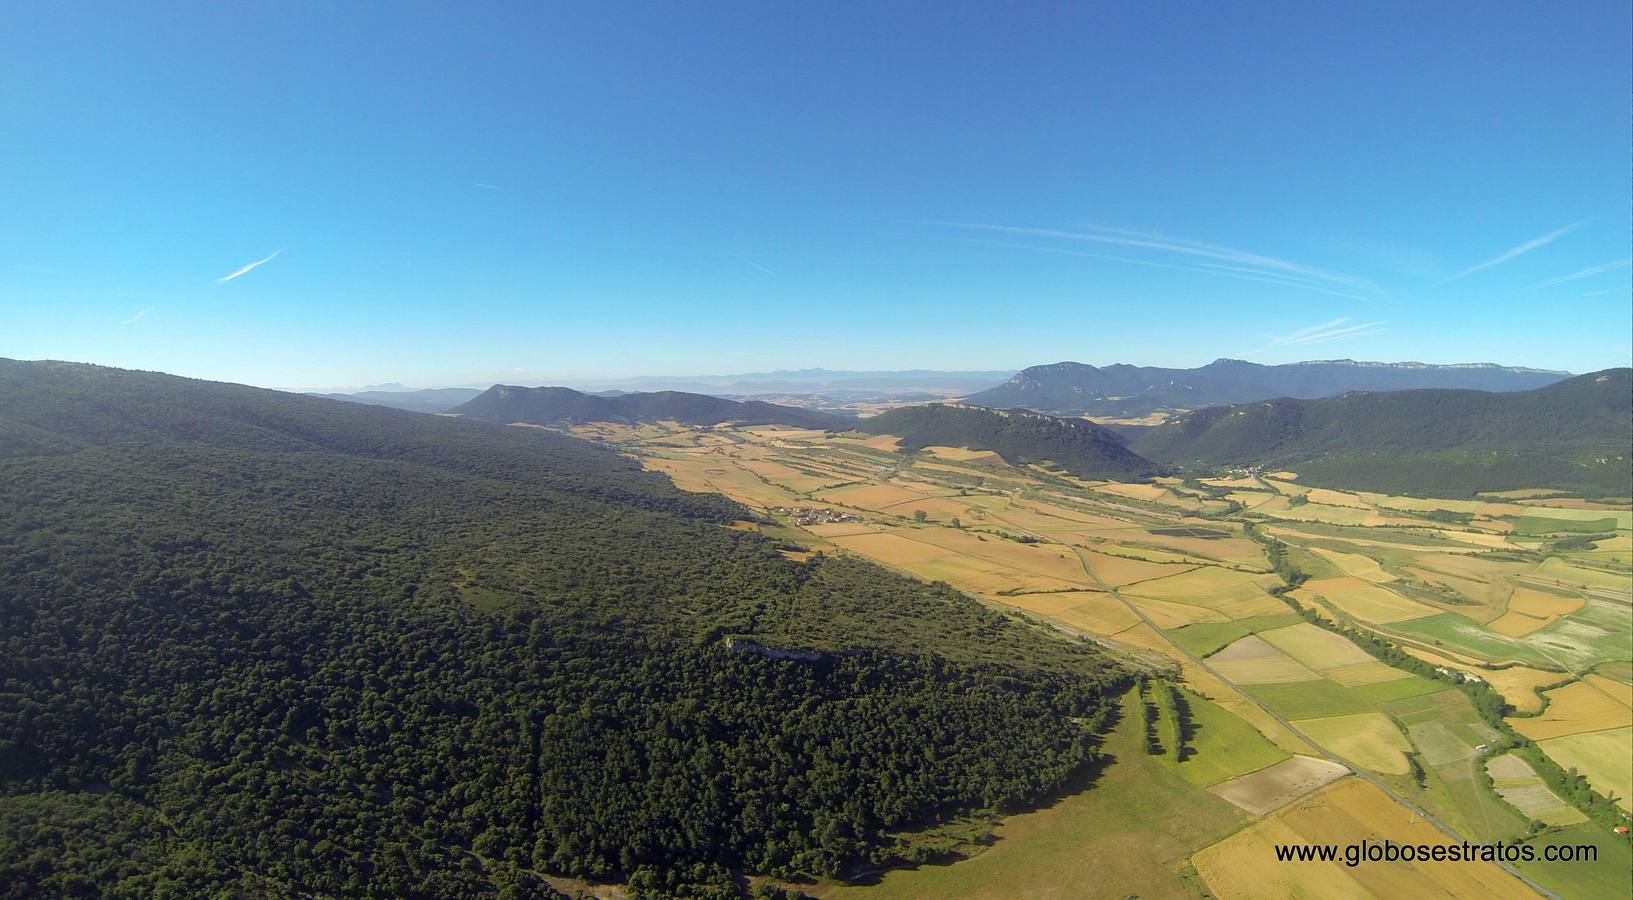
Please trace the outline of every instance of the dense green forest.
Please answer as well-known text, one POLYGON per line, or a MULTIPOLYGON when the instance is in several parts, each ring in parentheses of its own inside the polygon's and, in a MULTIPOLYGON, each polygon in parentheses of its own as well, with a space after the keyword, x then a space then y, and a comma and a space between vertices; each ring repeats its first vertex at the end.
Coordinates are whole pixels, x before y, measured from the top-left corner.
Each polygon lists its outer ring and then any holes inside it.
POLYGON ((1359 489, 1444 496, 1470 495, 1478 491, 1549 487, 1620 497, 1633 495, 1633 378, 1629 369, 1613 369, 1569 379, 1531 391, 1502 393, 1462 390, 1424 390, 1353 394, 1317 400, 1282 399, 1195 411, 1133 435, 1130 446, 1152 459, 1188 467, 1259 465, 1292 468, 1307 482, 1359 489))
POLYGON ((0 362, 0 893, 6 896, 205 895, 543 896, 551 893, 535 872, 629 881, 644 893, 735 897, 745 873, 832 876, 912 854, 895 834, 960 812, 1025 803, 1057 789, 1095 757, 1093 727, 1130 677, 1095 649, 988 610, 943 586, 925 585, 845 557, 793 563, 761 536, 719 527, 745 511, 720 497, 687 494, 611 452, 571 437, 165 376, 70 364, 0 362))
POLYGON ((497 385, 449 411, 473 420, 503 424, 518 422, 543 425, 563 423, 606 422, 631 423, 673 420, 684 424, 711 425, 726 422, 747 425, 779 424, 803 428, 828 428, 848 422, 848 417, 759 401, 739 401, 699 394, 674 391, 624 393, 610 396, 589 394, 562 387, 524 387, 497 385))
POLYGON ((1072 475, 1089 479, 1133 480, 1160 473, 1162 469, 1128 449, 1119 435, 1083 419, 1064 419, 1021 410, 1000 411, 976 407, 940 404, 901 407, 855 423, 854 428, 867 433, 901 435, 900 450, 911 452, 927 446, 954 446, 995 451, 1014 464, 1051 462, 1072 475))

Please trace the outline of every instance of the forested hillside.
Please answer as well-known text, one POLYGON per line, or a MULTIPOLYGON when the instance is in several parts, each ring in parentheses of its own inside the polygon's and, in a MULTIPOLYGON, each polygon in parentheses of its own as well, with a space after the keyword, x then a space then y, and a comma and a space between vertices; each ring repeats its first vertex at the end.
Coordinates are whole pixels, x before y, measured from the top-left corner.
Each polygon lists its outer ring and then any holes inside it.
POLYGON ((1195 411, 1134 435, 1131 446, 1154 460, 1185 466, 1263 465, 1291 468, 1308 481, 1350 488, 1447 496, 1494 490, 1550 487, 1624 497, 1633 492, 1633 464, 1628 457, 1633 440, 1633 369, 1613 369, 1581 376, 1531 391, 1504 393, 1458 390, 1426 390, 1352 394, 1316 400, 1283 399, 1195 411))
POLYGON ((806 428, 829 428, 846 421, 839 416, 759 401, 737 401, 706 395, 672 391, 630 393, 613 396, 588 394, 562 387, 527 388, 497 384, 480 395, 452 409, 452 413, 474 420, 494 423, 567 424, 590 422, 632 423, 673 420, 685 424, 710 425, 725 422, 748 425, 778 424, 806 428))
POLYGON ((867 433, 901 435, 900 449, 907 451, 942 445, 995 451, 1014 464, 1050 462, 1081 478, 1125 480, 1146 477, 1159 473, 1159 468, 1127 448, 1119 436, 1102 427, 1082 419, 1064 419, 1023 411, 1001 411, 955 405, 929 404, 898 408, 858 422, 854 427, 867 433))
POLYGON ((221 384, 72 364, 0 362, 0 893, 10 896, 176 895, 539 896, 549 892, 531 871, 630 881, 639 894, 735 896, 743 872, 835 875, 910 853, 890 834, 966 810, 1022 802, 1054 791, 1095 756, 1089 730, 1125 674, 1089 645, 1032 629, 959 595, 847 558, 794 563, 759 535, 719 527, 745 513, 720 497, 688 494, 611 452, 574 438, 221 384), (805 659, 777 658, 765 648, 812 650, 805 659))

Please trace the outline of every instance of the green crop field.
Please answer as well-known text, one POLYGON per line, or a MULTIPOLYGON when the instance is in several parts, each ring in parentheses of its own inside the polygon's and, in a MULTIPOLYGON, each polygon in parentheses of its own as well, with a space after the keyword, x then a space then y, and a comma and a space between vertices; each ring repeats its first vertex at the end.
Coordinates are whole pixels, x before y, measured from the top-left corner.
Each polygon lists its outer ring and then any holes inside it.
POLYGON ((1344 715, 1371 711, 1374 707, 1358 696, 1354 691, 1327 680, 1323 680, 1278 684, 1258 684, 1246 689, 1285 718, 1298 719, 1344 715))
POLYGON ((1563 533, 1604 533, 1616 531, 1619 521, 1614 517, 1586 520, 1577 520, 1562 518, 1534 516, 1524 516, 1513 520, 1515 534, 1523 536, 1563 533))
POLYGON ((1201 623, 1185 626, 1168 632, 1168 636, 1183 649, 1198 656, 1206 656, 1219 650, 1246 635, 1296 624, 1303 620, 1295 614, 1290 612, 1284 615, 1255 616, 1224 623, 1201 623))
POLYGON ((1495 661, 1510 659, 1546 663, 1546 657, 1533 648, 1520 641, 1502 636, 1483 628, 1460 615, 1445 613, 1438 615, 1392 624, 1389 629, 1406 635, 1424 638, 1435 644, 1465 651, 1472 655, 1495 661))
POLYGON ((1405 678, 1350 688, 1356 695, 1369 702, 1381 704, 1400 699, 1433 693, 1444 689, 1445 685, 1420 676, 1415 675, 1405 678))

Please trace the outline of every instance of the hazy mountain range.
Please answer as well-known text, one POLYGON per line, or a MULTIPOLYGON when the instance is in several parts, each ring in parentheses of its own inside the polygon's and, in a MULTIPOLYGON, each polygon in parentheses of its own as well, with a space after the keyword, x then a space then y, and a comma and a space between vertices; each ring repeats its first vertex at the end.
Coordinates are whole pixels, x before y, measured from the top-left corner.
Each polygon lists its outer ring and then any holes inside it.
POLYGON ((759 401, 739 401, 700 394, 673 391, 596 395, 559 387, 532 388, 509 385, 496 385, 448 412, 468 419, 502 424, 521 423, 544 425, 595 422, 627 423, 672 420, 687 424, 711 425, 726 422, 749 425, 778 424, 807 428, 844 428, 854 419, 759 401))
POLYGON ((1233 359, 1220 359, 1199 368, 1181 369, 1114 364, 1103 368, 1069 361, 1026 368, 1003 384, 965 398, 968 403, 999 408, 1023 408, 1071 415, 1142 416, 1160 410, 1188 410, 1281 397, 1312 398, 1334 396, 1352 391, 1387 391, 1420 388, 1460 388, 1493 391, 1530 390, 1570 377, 1571 373, 1485 364, 1433 365, 1413 362, 1384 363, 1343 360, 1315 361, 1269 366, 1233 359))

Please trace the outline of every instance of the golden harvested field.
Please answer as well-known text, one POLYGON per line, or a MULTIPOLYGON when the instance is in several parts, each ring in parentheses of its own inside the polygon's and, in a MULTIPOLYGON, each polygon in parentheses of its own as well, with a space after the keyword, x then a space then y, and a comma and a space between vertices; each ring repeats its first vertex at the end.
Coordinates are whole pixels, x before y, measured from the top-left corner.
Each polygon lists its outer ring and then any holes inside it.
POLYGON ((1358 495, 1368 503, 1380 509, 1392 509, 1423 512, 1438 510, 1469 514, 1479 513, 1486 507, 1508 508, 1501 504, 1491 504, 1485 501, 1471 500, 1428 499, 1396 496, 1358 491, 1358 495))
POLYGON ((1095 490, 1123 497, 1153 502, 1160 502, 1166 500, 1172 500, 1174 496, 1166 487, 1158 484, 1142 484, 1109 482, 1097 486, 1095 490))
POLYGON ((1071 550, 1061 545, 1038 543, 1028 544, 960 529, 936 527, 897 529, 905 538, 933 545, 955 554, 964 555, 1034 575, 1040 575, 1080 584, 1085 587, 1093 587, 1079 560, 1071 550))
POLYGON ((1614 797, 1617 804, 1625 810, 1633 810, 1630 800, 1633 795, 1633 769, 1628 763, 1633 757, 1633 728, 1624 727, 1615 729, 1577 734, 1552 739, 1539 743, 1544 752, 1562 767, 1574 768, 1588 779, 1589 784, 1600 792, 1614 797))
POLYGON ((1248 635, 1207 658, 1208 665, 1222 676, 1237 684, 1273 684, 1319 680, 1320 675, 1254 635, 1248 635))
POLYGON ((1569 588, 1596 589, 1607 591, 1626 597, 1633 589, 1633 576, 1573 565, 1558 557, 1550 557, 1527 575, 1527 579, 1569 588))
POLYGON ((1264 632, 1260 635, 1264 640, 1310 668, 1319 672, 1372 661, 1372 657, 1343 637, 1308 623, 1302 623, 1264 632))
POLYGON ((1438 614, 1441 610, 1408 598, 1356 577, 1312 579, 1292 593, 1294 597, 1307 605, 1313 605, 1314 598, 1319 597, 1346 613, 1364 621, 1385 624, 1438 614))
POLYGON ((1355 687, 1389 682, 1411 677, 1410 673, 1394 668, 1376 660, 1343 666, 1323 672, 1324 676, 1346 687, 1355 687))
POLYGON ((1274 850, 1276 844, 1347 844, 1383 838, 1402 844, 1441 844, 1449 841, 1438 829, 1403 808, 1370 783, 1350 777, 1322 789, 1191 857, 1194 864, 1214 895, 1225 898, 1393 897, 1451 896, 1505 898, 1534 897, 1534 893, 1493 863, 1421 862, 1347 866, 1342 862, 1277 863, 1274 850))
POLYGON ((1583 607, 1586 603, 1580 597, 1568 598, 1523 587, 1515 590, 1508 603, 1508 612, 1488 624, 1491 629, 1505 635, 1517 637, 1532 633, 1583 607))
POLYGON ((1516 546, 1501 534, 1471 531, 1447 529, 1437 529, 1433 533, 1454 541, 1472 544, 1491 549, 1510 549, 1516 546))
POLYGON ((1386 774, 1406 774, 1410 769, 1405 754, 1415 749, 1389 717, 1382 713, 1360 713, 1351 715, 1296 720, 1293 724, 1317 744, 1327 747, 1342 758, 1373 771, 1386 774))
POLYGON ((885 435, 874 435, 864 437, 860 436, 853 438, 848 437, 843 439, 861 446, 873 449, 893 452, 897 451, 901 440, 899 436, 885 435))
POLYGON ((1288 496, 1302 496, 1308 494, 1311 489, 1305 486, 1291 483, 1284 479, 1278 479, 1273 476, 1267 476, 1265 482, 1278 492, 1288 496))
POLYGON ((833 537, 850 535, 879 533, 879 529, 864 522, 832 522, 803 526, 804 530, 825 537, 833 537))
POLYGON ((1159 627, 1165 630, 1170 630, 1197 623, 1222 623, 1233 621, 1230 617, 1219 611, 1195 605, 1147 598, 1136 595, 1126 595, 1126 599, 1144 613, 1159 627))
POLYGON ((1235 477, 1233 478, 1222 478, 1202 479, 1203 483, 1213 487, 1232 489, 1242 489, 1253 490, 1262 488, 1257 479, 1250 477, 1235 477))
POLYGON ((1535 717, 1510 717, 1507 722, 1517 731, 1537 742, 1568 735, 1633 726, 1633 709, 1629 708, 1628 686, 1596 675, 1589 675, 1586 679, 1546 693, 1550 702, 1542 714, 1535 717))
POLYGON ((1015 595, 1002 598, 1004 602, 1051 617, 1065 624, 1092 634, 1108 636, 1114 635, 1138 623, 1138 617, 1121 602, 1105 592, 1073 591, 1048 594, 1015 595))
POLYGON ((1325 759, 1305 756, 1295 756, 1260 770, 1210 787, 1209 791, 1256 816, 1263 816, 1305 795, 1349 774, 1349 770, 1343 766, 1325 759))
POLYGON ((891 505, 909 501, 926 499, 929 495, 922 491, 910 490, 891 484, 863 484, 829 490, 817 495, 818 499, 828 502, 875 510, 882 509, 891 505))
POLYGON ((797 492, 805 492, 819 489, 843 480, 838 478, 811 475, 783 464, 764 459, 738 459, 736 465, 797 492))
POLYGON ((1231 613, 1235 618, 1264 614, 1279 614, 1287 611, 1287 607, 1268 595, 1266 587, 1277 583, 1277 576, 1252 574, 1214 567, 1201 567, 1192 570, 1131 584, 1124 592, 1159 599, 1173 599, 1223 610, 1236 601, 1267 601, 1262 611, 1231 613))
POLYGON ((879 511, 898 516, 911 517, 917 511, 923 511, 931 519, 943 521, 956 517, 965 525, 978 524, 987 517, 985 511, 963 502, 958 498, 944 497, 924 497, 879 507, 879 511))
POLYGON ((1188 571, 1186 567, 1106 555, 1086 550, 1083 555, 1095 577, 1115 588, 1121 588, 1127 585, 1159 579, 1188 571))
POLYGON ((938 446, 926 446, 924 450, 937 457, 962 463, 999 468, 1009 468, 1009 464, 996 452, 989 450, 974 450, 956 447, 938 446))
POLYGON ((1573 678, 1566 673, 1552 672, 1521 666, 1514 666, 1502 669, 1483 669, 1474 670, 1476 674, 1484 679, 1520 712, 1536 712, 1542 708, 1542 700, 1533 689, 1558 685, 1573 678))
POLYGON ((1356 577, 1374 583, 1385 583, 1396 580, 1397 576, 1385 571, 1377 561, 1370 557, 1357 553, 1349 553, 1318 547, 1310 547, 1313 551, 1332 562, 1346 575, 1356 577))

